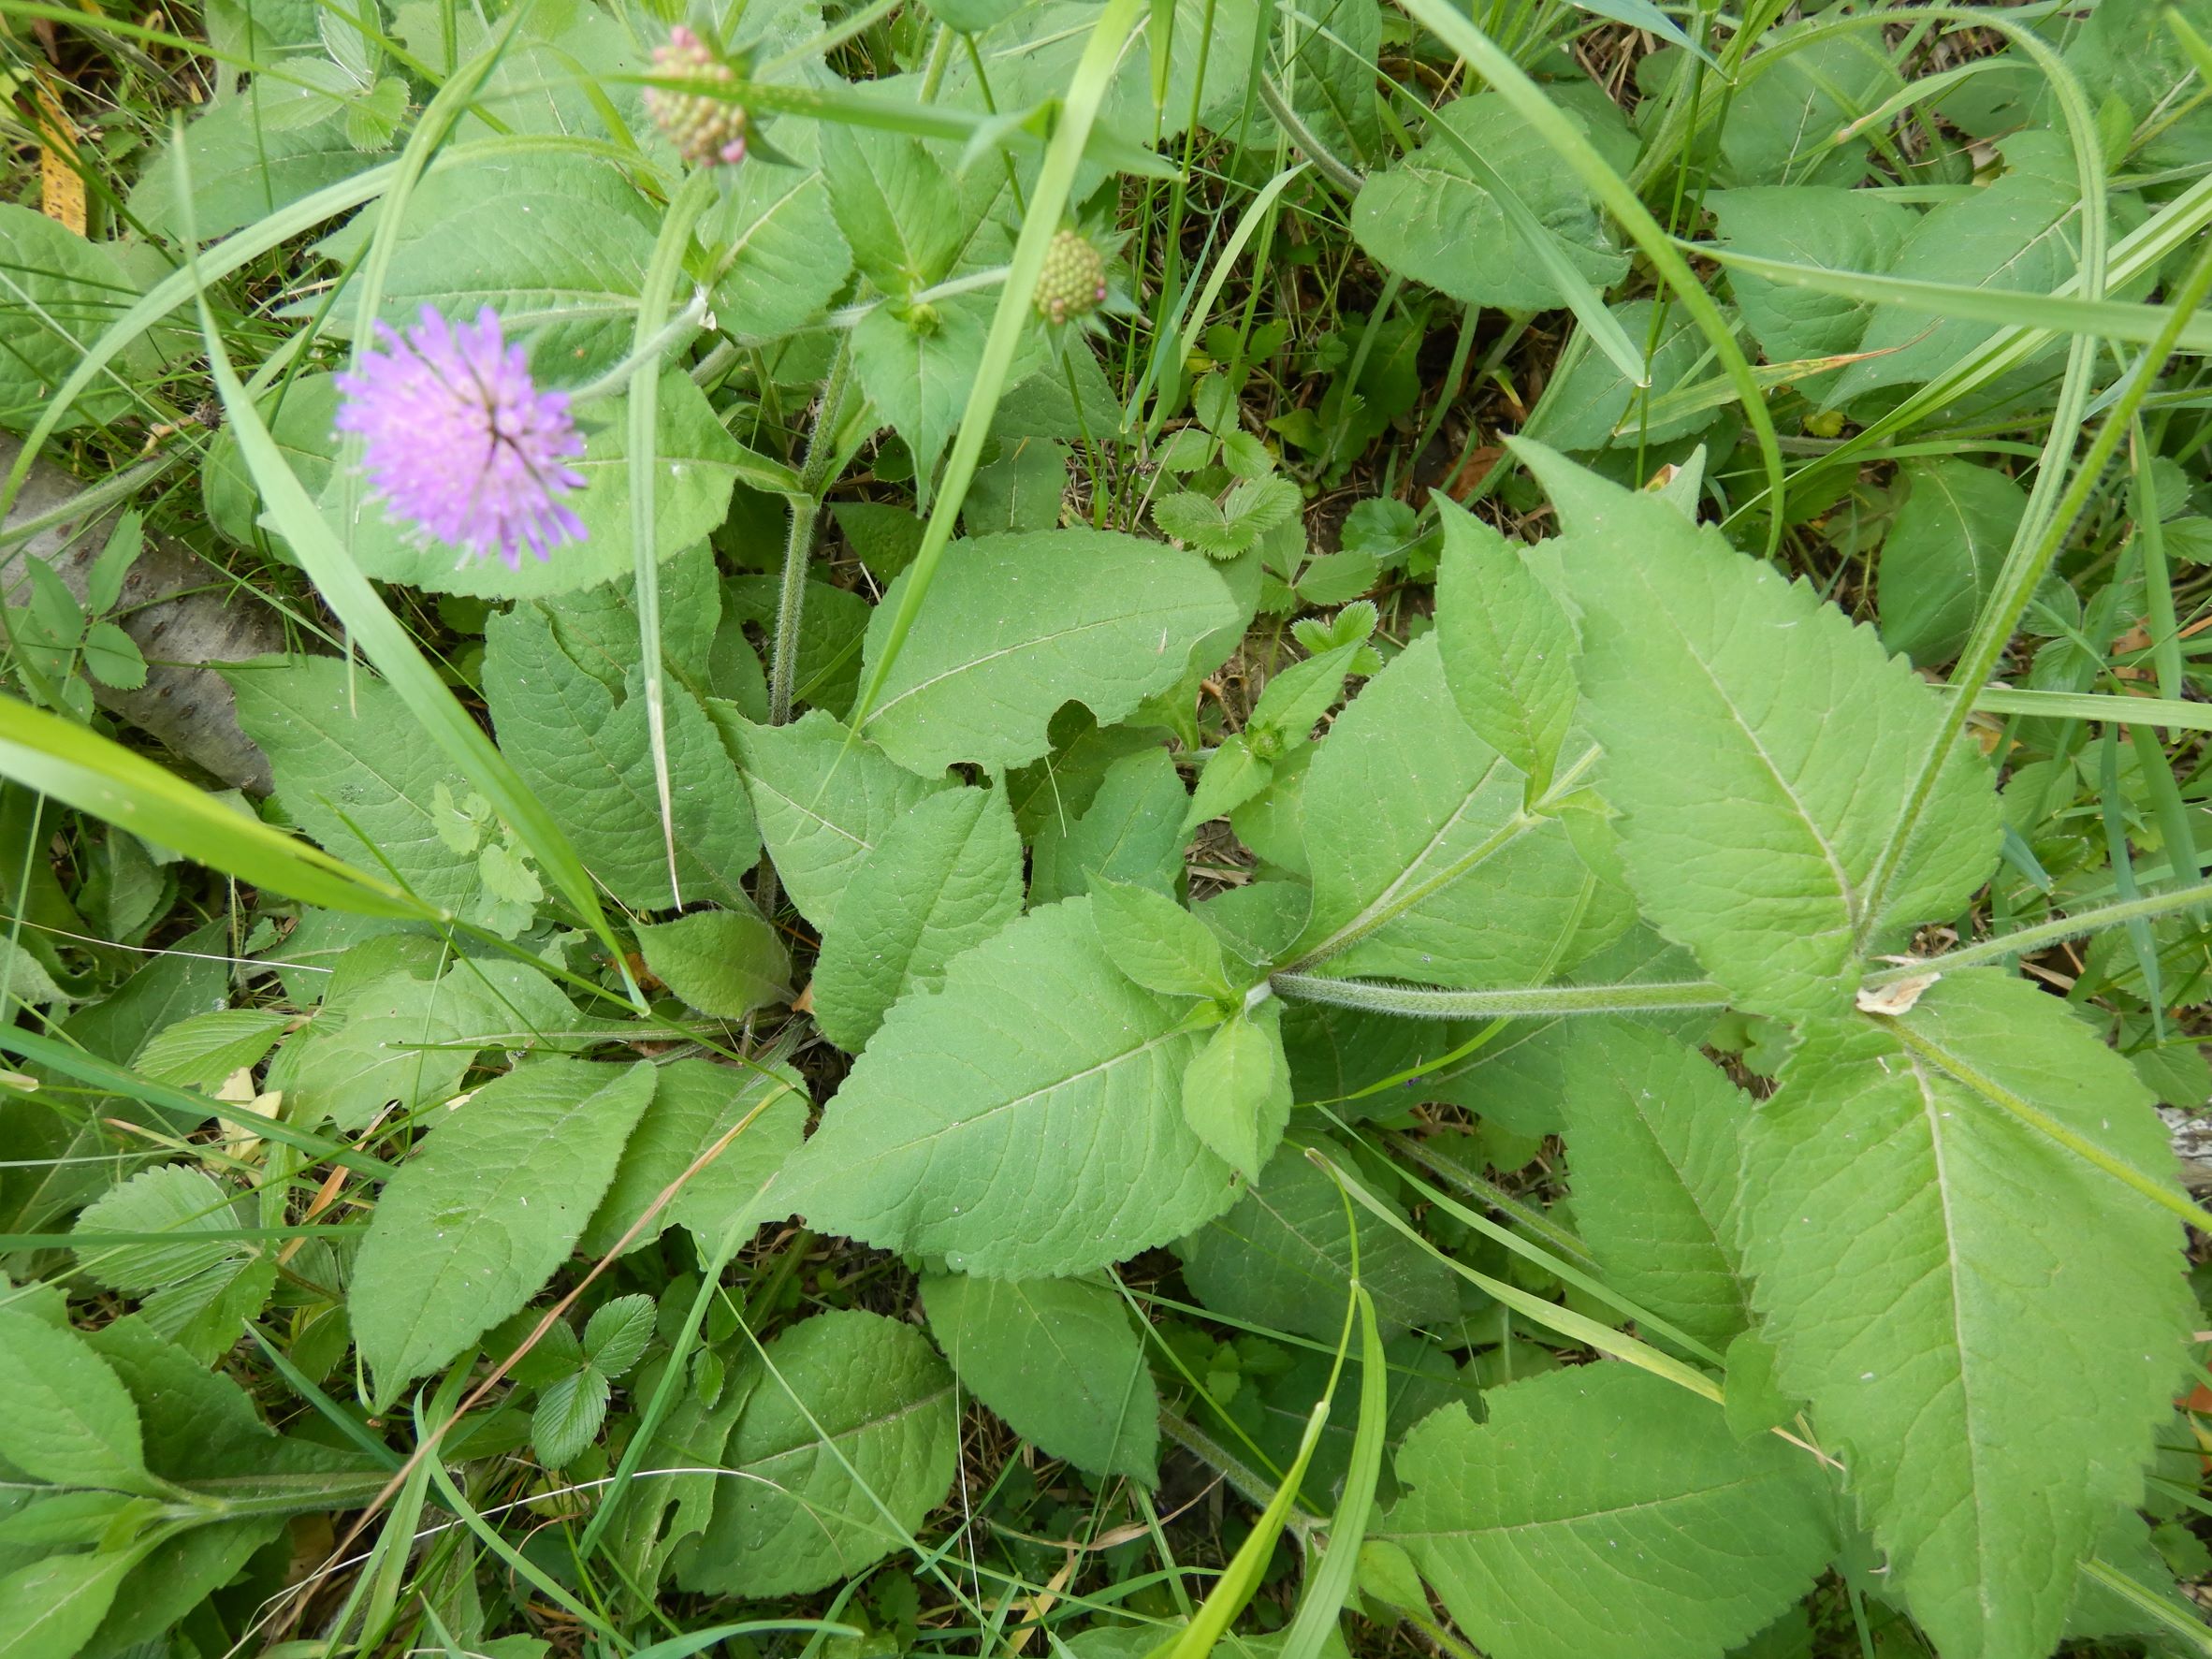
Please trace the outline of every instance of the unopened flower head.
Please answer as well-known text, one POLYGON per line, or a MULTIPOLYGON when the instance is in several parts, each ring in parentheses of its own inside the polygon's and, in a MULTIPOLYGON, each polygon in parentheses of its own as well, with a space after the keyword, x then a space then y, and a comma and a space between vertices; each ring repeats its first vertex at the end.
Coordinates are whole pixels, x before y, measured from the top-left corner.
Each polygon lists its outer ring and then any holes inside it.
POLYGON ((364 469, 389 515, 429 538, 458 547, 466 559, 496 556, 518 571, 524 546, 541 561, 564 542, 584 540, 588 531, 564 499, 586 481, 566 463, 584 451, 563 392, 535 387, 522 346, 504 343, 498 315, 485 307, 473 325, 456 328, 427 304, 417 324, 401 334, 379 321, 376 346, 362 355, 358 373, 336 377, 342 399, 335 426, 365 439, 364 469))
POLYGON ((1092 240, 1079 229, 1064 228, 1056 232, 1048 246, 1034 298, 1038 313, 1055 327, 1092 314, 1109 298, 1105 256, 1092 240))
MULTIPOLYGON (((745 159, 748 118, 744 109, 733 102, 701 94, 648 87, 645 103, 652 120, 687 163, 697 166, 733 165, 745 159)), ((679 23, 671 29, 668 40, 653 53, 653 71, 661 76, 730 82, 736 77, 691 29, 679 23)))

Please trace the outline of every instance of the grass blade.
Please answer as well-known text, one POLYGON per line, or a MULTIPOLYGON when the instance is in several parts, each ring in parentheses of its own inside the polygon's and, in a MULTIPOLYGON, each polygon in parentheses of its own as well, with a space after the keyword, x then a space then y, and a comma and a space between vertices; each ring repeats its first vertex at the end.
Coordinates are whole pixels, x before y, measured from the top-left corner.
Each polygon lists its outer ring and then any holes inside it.
POLYGON ((1342 1496, 1328 1530, 1328 1541, 1307 1579, 1306 1588, 1281 1651, 1280 1659, 1317 1659, 1336 1629, 1338 1619, 1355 1580, 1359 1550, 1371 1517, 1387 1433, 1387 1365, 1373 1302, 1368 1291, 1355 1281, 1353 1288, 1361 1320, 1362 1366, 1359 1417, 1342 1496))
POLYGON ((366 915, 444 923, 451 916, 399 888, 296 837, 241 814, 155 764, 81 725, 0 694, 0 775, 241 880, 325 909, 366 915))

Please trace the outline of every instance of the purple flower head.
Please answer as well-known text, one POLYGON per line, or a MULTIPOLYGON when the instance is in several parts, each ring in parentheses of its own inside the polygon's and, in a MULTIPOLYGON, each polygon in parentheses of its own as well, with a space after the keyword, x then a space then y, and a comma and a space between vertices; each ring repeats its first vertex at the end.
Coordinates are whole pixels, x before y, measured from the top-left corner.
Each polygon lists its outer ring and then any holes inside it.
POLYGON ((535 387, 522 345, 505 345, 496 313, 485 307, 473 327, 452 327, 436 310, 425 304, 418 323, 402 335, 381 321, 376 324, 377 345, 362 355, 359 372, 335 378, 342 399, 335 427, 365 440, 364 466, 375 493, 394 518, 413 525, 422 535, 462 548, 463 560, 497 555, 511 570, 520 570, 523 545, 542 562, 562 542, 585 540, 586 528, 562 499, 586 482, 565 463, 584 451, 563 392, 535 387))

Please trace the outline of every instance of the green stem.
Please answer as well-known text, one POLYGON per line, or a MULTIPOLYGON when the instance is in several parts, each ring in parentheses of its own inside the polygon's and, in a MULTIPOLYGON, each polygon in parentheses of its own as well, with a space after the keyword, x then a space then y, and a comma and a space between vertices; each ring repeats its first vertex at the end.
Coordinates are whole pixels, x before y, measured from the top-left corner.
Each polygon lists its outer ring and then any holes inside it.
POLYGON ((791 501, 792 517, 779 588, 769 675, 769 725, 781 725, 791 719, 806 581, 822 500, 830 481, 825 475, 840 452, 837 436, 842 425, 851 368, 850 336, 842 336, 836 352, 821 402, 818 420, 800 476, 800 490, 791 501))
POLYGON ((2152 919, 2212 901, 2212 880, 2114 903, 1989 939, 1941 956, 1868 975, 1863 983, 1878 987, 1935 969, 1944 972, 2000 962, 2008 957, 2030 954, 2053 944, 2137 921, 2152 919))
POLYGON ((1586 986, 1567 985, 1460 991, 1330 978, 1294 972, 1278 972, 1267 982, 1286 999, 1317 1002, 1405 1017, 1448 1019, 1535 1018, 1681 1010, 1724 1009, 1729 1002, 1722 987, 1709 981, 1586 986))

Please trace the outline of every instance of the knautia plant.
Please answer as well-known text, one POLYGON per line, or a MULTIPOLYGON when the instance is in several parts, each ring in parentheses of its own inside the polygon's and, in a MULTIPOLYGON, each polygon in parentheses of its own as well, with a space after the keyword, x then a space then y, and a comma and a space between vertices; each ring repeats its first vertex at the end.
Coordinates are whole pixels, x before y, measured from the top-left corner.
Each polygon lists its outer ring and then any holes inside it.
POLYGON ((2205 1013, 2212 970, 2212 53, 2206 4, 2005 8, 1105 0, 764 0, 685 16, 584 0, 463 7, 367 2, 141 18, 45 6, 22 116, 43 159, 1 208, 1 865, 9 884, 0 1091, 0 1659, 491 1655, 495 1659, 2110 1659, 2212 1653, 2205 1013))
POLYGON ((564 541, 584 539, 586 529, 564 499, 585 482, 568 463, 584 451, 563 392, 534 386, 523 346, 505 342, 498 315, 485 306, 473 324, 456 328, 428 303, 404 334, 379 322, 376 344, 362 354, 357 372, 338 374, 336 429, 362 439, 364 471, 389 515, 427 537, 460 549, 464 558, 496 558, 518 570, 524 548, 541 561, 564 541))

